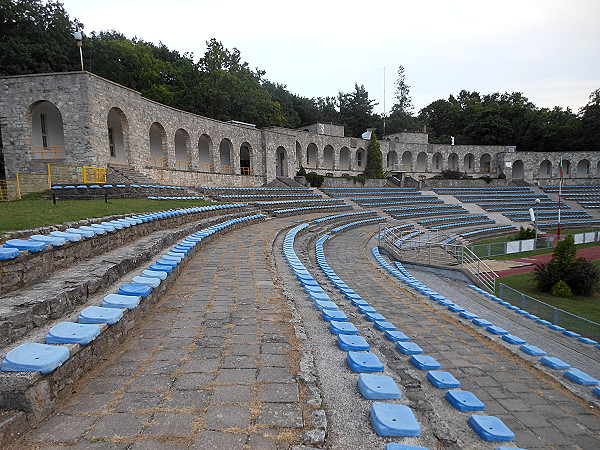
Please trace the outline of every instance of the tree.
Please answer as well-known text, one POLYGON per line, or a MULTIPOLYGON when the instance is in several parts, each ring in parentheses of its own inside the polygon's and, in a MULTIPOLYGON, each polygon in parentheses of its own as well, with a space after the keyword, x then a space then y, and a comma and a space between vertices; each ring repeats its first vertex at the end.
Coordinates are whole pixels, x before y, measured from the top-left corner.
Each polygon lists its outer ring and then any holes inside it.
POLYGON ((62 4, 58 1, 26 0, 0 0, 0 76, 39 73, 60 72, 80 70, 79 55, 73 34, 77 30, 82 30, 83 26, 79 21, 70 19, 62 4))
POLYGON ((365 172, 365 176, 368 178, 385 178, 385 173, 384 175, 383 168, 382 155, 379 142, 377 140, 375 132, 372 132, 369 143, 367 149, 367 158, 365 172))
POLYGON ((366 129, 374 124, 374 118, 372 114, 373 108, 377 103, 373 100, 369 99, 369 95, 363 85, 359 86, 355 83, 355 90, 351 93, 345 93, 339 92, 338 96, 339 112, 340 119, 345 126, 346 134, 350 136, 361 136, 366 129))
POLYGON ((579 115, 581 121, 582 133, 582 142, 583 150, 592 151, 600 151, 600 87, 590 94, 588 103, 580 110, 579 115))
POLYGON ((399 65, 398 70, 398 77, 395 83, 396 89, 394 97, 395 101, 391 109, 392 113, 396 112, 400 112, 410 116, 414 108, 412 104, 412 100, 410 94, 410 87, 406 83, 405 78, 404 67, 401 65, 399 65))

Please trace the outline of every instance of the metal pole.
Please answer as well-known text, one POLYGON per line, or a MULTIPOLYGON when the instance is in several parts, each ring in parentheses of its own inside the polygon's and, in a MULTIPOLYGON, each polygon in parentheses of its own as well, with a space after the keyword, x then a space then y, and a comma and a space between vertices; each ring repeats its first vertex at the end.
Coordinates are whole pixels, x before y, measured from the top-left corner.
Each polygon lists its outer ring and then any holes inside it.
POLYGON ((79 45, 80 58, 81 64, 81 70, 83 73, 84 69, 83 58, 82 51, 82 47, 83 46, 79 45))

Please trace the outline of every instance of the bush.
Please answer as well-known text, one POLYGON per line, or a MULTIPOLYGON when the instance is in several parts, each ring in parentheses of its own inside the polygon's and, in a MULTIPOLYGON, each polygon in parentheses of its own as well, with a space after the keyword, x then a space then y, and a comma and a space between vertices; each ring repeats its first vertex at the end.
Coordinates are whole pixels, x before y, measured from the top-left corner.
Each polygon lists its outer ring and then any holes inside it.
POLYGON ((508 177, 502 172, 498 175, 498 179, 500 179, 504 180, 508 177))
POLYGON ((568 298, 572 297, 574 295, 573 294, 569 286, 562 280, 561 280, 553 286, 551 290, 552 295, 559 297, 568 298))
POLYGON ((525 228, 522 226, 520 226, 519 231, 515 234, 514 239, 517 240, 521 240, 534 239, 535 237, 535 229, 529 228, 525 228))
POLYGON ((559 242, 549 263, 538 265, 533 273, 534 280, 538 289, 543 292, 550 292, 554 294, 554 290, 560 281, 565 284, 571 289, 571 295, 591 296, 594 292, 600 289, 600 270, 590 262, 582 258, 576 258, 576 249, 573 237, 569 235, 559 242))
POLYGON ((375 178, 382 179, 386 177, 383 171, 382 154, 380 149, 380 145, 376 138, 375 132, 372 132, 370 140, 367 149, 367 157, 366 166, 364 174, 367 178, 375 178))
POLYGON ((480 177, 480 179, 485 180, 488 185, 492 180, 493 179, 489 176, 488 175, 480 177))
POLYGON ((300 168, 297 173, 296 176, 306 176, 307 173, 304 167, 301 164, 300 168))
POLYGON ((325 177, 314 172, 310 172, 305 175, 306 180, 309 182, 312 187, 318 187, 322 186, 325 177))

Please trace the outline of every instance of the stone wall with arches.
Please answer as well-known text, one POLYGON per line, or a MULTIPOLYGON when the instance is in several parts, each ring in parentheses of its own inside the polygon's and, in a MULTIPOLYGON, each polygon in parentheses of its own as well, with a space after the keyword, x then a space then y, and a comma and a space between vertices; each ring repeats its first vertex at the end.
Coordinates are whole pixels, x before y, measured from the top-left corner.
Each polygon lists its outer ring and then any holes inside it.
MULTIPOLYGON (((314 124, 296 129, 269 127, 261 129, 245 124, 219 121, 178 110, 146 99, 140 93, 86 72, 0 77, 0 123, 4 164, 2 176, 10 178, 19 172, 44 172, 47 162, 104 167, 110 164, 127 164, 163 183, 187 185, 216 185, 259 186, 278 177, 293 177, 301 166, 309 171, 336 176, 361 174, 366 166, 368 140, 343 136, 343 127, 331 124, 314 124)), ((399 133, 380 140, 384 170, 391 173, 403 172, 414 177, 431 177, 447 169, 460 171, 474 177, 506 175, 508 179, 521 179, 542 184, 556 182, 561 154, 518 152, 507 146, 470 146, 429 144, 427 133, 399 133)), ((565 179, 579 181, 600 178, 600 155, 596 152, 567 152, 562 155, 565 179)))

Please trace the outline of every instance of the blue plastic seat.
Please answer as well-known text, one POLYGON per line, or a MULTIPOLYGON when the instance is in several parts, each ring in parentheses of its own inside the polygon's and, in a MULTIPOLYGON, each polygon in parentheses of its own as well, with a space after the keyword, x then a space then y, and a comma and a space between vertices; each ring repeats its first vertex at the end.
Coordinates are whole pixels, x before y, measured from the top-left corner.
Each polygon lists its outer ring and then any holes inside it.
POLYGON ((375 320, 374 325, 377 330, 384 331, 393 331, 397 329, 396 326, 389 322, 385 321, 376 321, 375 320))
POLYGON ((358 306, 358 312, 362 314, 371 313, 376 313, 376 309, 373 307, 367 304, 368 305, 362 305, 358 306))
POLYGON ((534 356, 543 356, 547 355, 547 352, 533 345, 529 345, 525 344, 527 345, 522 345, 520 346, 520 350, 529 355, 534 356))
POLYGON ((80 312, 78 319, 78 323, 94 324, 105 323, 109 325, 112 325, 120 320, 123 315, 123 310, 119 308, 109 308, 94 306, 89 306, 80 312))
POLYGON ((429 450, 429 448, 420 446, 416 446, 400 444, 396 443, 388 443, 385 448, 385 450, 429 450))
POLYGON ((78 228, 80 230, 93 232, 98 235, 103 235, 107 233, 107 231, 105 228, 101 227, 86 226, 82 226, 78 228))
POLYGON ((383 315, 376 313, 366 313, 365 316, 366 319, 371 322, 376 322, 378 321, 385 322, 387 321, 385 317, 383 315))
POLYGON ((86 345, 99 336, 101 329, 97 324, 85 324, 69 322, 62 322, 51 328, 48 332, 45 340, 47 344, 55 344, 78 343, 81 345, 86 345))
POLYGON ((61 231, 51 231, 50 236, 58 237, 63 238, 71 242, 76 242, 80 241, 84 238, 81 234, 65 232, 61 231))
POLYGON ((563 331, 563 334, 569 337, 573 337, 577 338, 581 336, 580 334, 575 332, 566 330, 567 331, 563 331))
POLYGON ((503 340, 511 344, 518 345, 522 345, 527 344, 525 340, 519 337, 515 336, 511 334, 504 334, 502 337, 503 340))
POLYGON ((330 332, 335 335, 345 334, 350 335, 355 335, 359 334, 359 332, 355 325, 350 322, 345 322, 331 321, 329 327, 330 332))
POLYGON ((354 299, 350 301, 352 305, 357 307, 362 306, 369 306, 369 303, 362 299, 354 299))
POLYGON ((465 310, 465 308, 463 308, 455 304, 456 305, 450 305, 446 308, 450 311, 455 312, 464 312, 465 310))
POLYGON ((33 235, 29 237, 30 240, 38 242, 42 242, 48 245, 50 245, 54 247, 59 247, 66 244, 66 239, 59 237, 39 235, 33 235))
POLYGON ((477 316, 479 315, 470 312, 468 311, 463 311, 459 313, 459 315, 460 317, 465 318, 471 320, 479 317, 477 316))
POLYGON ((422 354, 423 352, 422 348, 418 345, 416 343, 410 342, 397 342, 396 346, 399 351, 403 354, 408 355, 422 354))
POLYGON ((119 288, 118 293, 124 295, 137 296, 145 298, 151 293, 152 287, 146 285, 132 284, 124 284, 119 288))
POLYGON ((313 302, 316 309, 320 311, 327 310, 337 310, 339 309, 337 305, 332 301, 320 301, 318 300, 313 302))
POLYGON ((150 270, 161 271, 165 272, 170 273, 173 271, 173 267, 169 265, 161 264, 153 264, 149 266, 150 270))
POLYGON ((367 399, 372 400, 376 400, 397 399, 401 398, 402 394, 394 380, 390 377, 386 375, 379 375, 368 373, 361 373, 358 378, 357 386, 362 395, 367 399))
POLYGON ((444 389, 459 388, 461 384, 451 373, 443 371, 429 371, 426 376, 429 382, 435 387, 439 389, 444 389))
POLYGON ((456 390, 448 390, 446 393, 446 398, 449 403, 455 408, 460 411, 481 411, 485 410, 485 404, 478 399, 474 394, 468 391, 456 390))
POLYGON ((581 342, 585 344, 594 345, 598 344, 598 342, 592 339, 584 337, 578 337, 577 339, 581 342))
POLYGON ((105 296, 102 303, 102 307, 109 308, 125 308, 131 310, 138 306, 140 302, 141 298, 139 296, 135 296, 116 294, 110 294, 105 296))
POLYGON ((600 387, 594 387, 592 390, 592 392, 596 397, 600 397, 600 387))
POLYGON ((422 370, 436 370, 441 367, 440 363, 436 361, 433 357, 426 355, 413 354, 409 359, 409 360, 417 369, 422 370))
POLYGON ((0 366, 0 370, 5 371, 19 371, 34 372, 38 371, 44 374, 51 372, 63 364, 69 358, 70 354, 68 347, 64 346, 51 345, 36 343, 25 343, 11 350, 7 353, 0 366))
POLYGON ((165 258, 161 258, 156 261, 156 264, 171 266, 173 268, 177 267, 177 266, 179 263, 177 261, 164 259, 165 258))
POLYGON ((143 270, 142 274, 149 277, 158 278, 162 280, 165 280, 169 274, 165 271, 159 271, 150 269, 146 269, 144 270, 143 270))
POLYGON ((68 233, 78 234, 86 238, 90 238, 94 237, 97 233, 93 230, 86 230, 79 228, 69 228, 65 231, 68 233))
POLYGON ((498 326, 495 326, 491 325, 493 326, 489 326, 485 329, 490 333, 496 335, 504 335, 508 334, 508 331, 498 326))
POLYGON ((402 342, 409 341, 409 338, 403 332, 395 330, 386 330, 384 334, 384 335, 389 341, 396 342, 402 342))
POLYGON ((3 248, 14 248, 20 250, 26 250, 34 253, 42 251, 46 249, 46 243, 20 239, 9 239, 4 243, 3 248))
POLYGON ((405 405, 382 403, 384 402, 373 402, 371 406, 370 417, 372 425, 376 432, 380 436, 420 436, 420 427, 411 409, 405 405))
POLYGON ((132 282, 134 284, 146 286, 151 286, 149 287, 155 288, 159 286, 161 282, 161 278, 156 278, 144 276, 137 276, 133 277, 132 282))
POLYGON ((598 385, 599 381, 588 374, 580 370, 575 368, 571 368, 571 369, 564 372, 564 376, 568 379, 576 383, 581 385, 592 386, 598 385))
POLYGON ((370 351, 370 346, 367 342, 364 337, 357 335, 338 334, 337 344, 339 348, 344 351, 370 351))
POLYGON ((498 418, 494 416, 471 415, 469 418, 468 423, 477 434, 484 440, 490 442, 497 442, 514 441, 515 437, 514 433, 498 418))
POLYGON ((19 257, 20 255, 20 250, 16 248, 0 248, 0 261, 5 260, 13 259, 19 257))
POLYGON ((570 368, 570 365, 568 364, 556 357, 547 356, 543 356, 540 360, 543 364, 553 369, 560 370, 566 370, 570 368))
POLYGON ((341 322, 348 321, 348 318, 344 312, 337 310, 332 310, 324 309, 322 312, 322 319, 328 322, 332 321, 337 321, 341 322))
POLYGON ((487 327, 493 325, 492 322, 489 321, 485 319, 480 318, 476 318, 472 320, 472 323, 478 326, 483 327, 487 327))
POLYGON ((347 354, 347 363, 349 368, 354 372, 360 373, 365 372, 384 372, 384 366, 376 355, 372 353, 363 352, 359 352, 349 351, 347 354))

